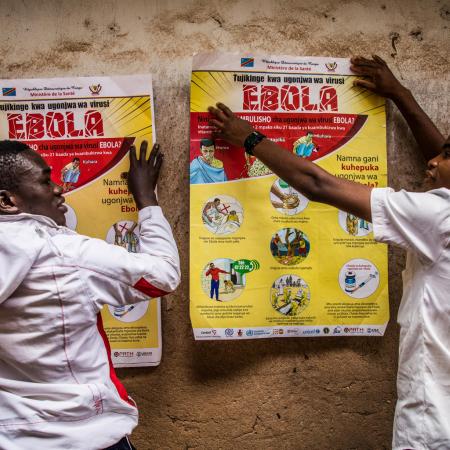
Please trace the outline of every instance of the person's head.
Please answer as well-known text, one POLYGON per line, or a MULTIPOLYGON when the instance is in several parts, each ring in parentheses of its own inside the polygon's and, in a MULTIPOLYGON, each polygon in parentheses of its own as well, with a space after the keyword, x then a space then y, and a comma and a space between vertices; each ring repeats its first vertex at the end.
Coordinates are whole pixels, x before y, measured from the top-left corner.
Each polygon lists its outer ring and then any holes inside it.
POLYGON ((214 158, 215 147, 213 141, 209 139, 202 139, 200 142, 200 149, 202 156, 206 162, 211 162, 214 158))
POLYGON ((306 136, 308 140, 311 140, 313 136, 313 132, 309 131, 307 131, 306 136))
POLYGON ((230 215, 236 215, 236 211, 235 210, 231 210, 230 213, 230 215))
POLYGON ((220 199, 219 198, 215 198, 214 200, 214 204, 217 206, 220 205, 220 199))
POLYGON ((74 166, 74 167, 78 167, 80 164, 80 159, 76 157, 72 160, 72 162, 74 166))
POLYGON ((210 263, 209 266, 210 270, 211 269, 215 267, 214 263, 210 263))
POLYGON ((23 143, 5 140, 0 142, 0 214, 5 215, 28 213, 46 216, 52 219, 59 225, 65 225, 65 213, 68 209, 63 205, 64 201, 61 187, 51 181, 51 169, 37 152, 35 152, 23 143))
POLYGON ((441 153, 434 158, 428 161, 428 169, 426 172, 426 177, 425 181, 428 188, 431 189, 435 189, 444 187, 450 189, 450 137, 448 137, 443 146, 441 153))

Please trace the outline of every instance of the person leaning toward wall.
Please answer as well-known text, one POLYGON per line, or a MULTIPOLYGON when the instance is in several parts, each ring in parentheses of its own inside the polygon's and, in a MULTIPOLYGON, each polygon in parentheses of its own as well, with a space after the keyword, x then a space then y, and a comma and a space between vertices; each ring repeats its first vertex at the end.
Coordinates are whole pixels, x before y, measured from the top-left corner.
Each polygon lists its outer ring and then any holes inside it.
POLYGON ((51 169, 39 155, 21 142, 0 141, 0 449, 11 450, 37 449, 58 450, 64 449, 89 450, 133 450, 128 436, 137 424, 138 412, 134 402, 116 376, 111 361, 109 344, 102 325, 100 311, 105 304, 117 307, 162 296, 174 290, 180 282, 179 254, 170 227, 159 206, 154 192, 163 159, 157 144, 147 160, 147 142, 142 143, 138 160, 134 146, 130 150, 129 188, 139 209, 140 253, 130 253, 122 247, 80 235, 64 226, 66 209, 61 187, 51 181, 51 169))
POLYGON ((399 362, 397 381, 398 398, 394 419, 393 446, 394 450, 441 450, 450 448, 450 302, 448 293, 450 289, 450 139, 445 139, 415 100, 410 91, 397 80, 385 62, 377 55, 371 59, 356 57, 351 60, 353 73, 365 78, 356 80, 354 84, 391 99, 405 117, 424 157, 428 159, 424 192, 395 191, 389 188, 373 188, 333 176, 310 161, 298 157, 279 146, 254 129, 250 123, 237 117, 228 107, 220 103, 208 109, 213 117, 210 122, 218 129, 213 137, 222 139, 233 145, 244 147, 246 152, 257 157, 276 174, 311 200, 328 204, 373 223, 374 236, 377 241, 399 246, 407 251, 407 264, 403 275, 404 283, 403 295, 398 315, 400 329, 399 362))

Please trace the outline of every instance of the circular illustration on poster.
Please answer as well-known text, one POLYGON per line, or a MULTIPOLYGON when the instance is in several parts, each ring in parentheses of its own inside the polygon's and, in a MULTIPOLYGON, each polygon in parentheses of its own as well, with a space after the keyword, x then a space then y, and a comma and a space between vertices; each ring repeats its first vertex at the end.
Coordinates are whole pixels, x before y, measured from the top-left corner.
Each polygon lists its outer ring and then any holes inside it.
POLYGON ((277 262, 281 264, 290 266, 299 264, 308 256, 310 249, 310 242, 306 234, 300 230, 293 228, 284 228, 277 231, 272 237, 270 243, 270 250, 272 255, 277 262))
POLYGON ((294 189, 284 181, 278 178, 271 187, 270 194, 270 200, 273 207, 279 212, 286 215, 295 215, 303 211, 308 206, 308 199, 294 189))
POLYGON ((353 259, 344 264, 339 273, 339 284, 343 292, 347 294, 349 297, 359 299, 366 298, 373 294, 377 289, 379 285, 379 271, 373 263, 364 259, 353 259))
POLYGON ((226 235, 231 234, 238 230, 242 224, 244 219, 243 209, 240 203, 233 197, 225 195, 216 195, 216 196, 209 198, 202 208, 202 221, 208 231, 218 235, 226 235))
POLYGON ((307 308, 310 303, 310 290, 308 284, 303 279, 296 275, 288 274, 277 278, 272 285, 270 293, 270 299, 271 305, 277 312, 286 316, 294 316, 298 315, 307 308))
POLYGON ((75 231, 77 226, 77 218, 76 214, 74 210, 71 206, 66 203, 63 204, 67 207, 67 210, 65 214, 66 222, 66 227, 71 229, 75 231))
POLYGON ((207 263, 203 268, 201 275, 201 285, 204 292, 212 301, 223 302, 232 301, 241 295, 245 288, 246 279, 245 275, 235 271, 232 265, 234 260, 227 258, 218 258, 207 263))
POLYGON ((338 220, 341 227, 344 231, 350 235, 358 237, 365 236, 372 232, 372 225, 371 223, 352 214, 340 211, 338 213, 338 220))
POLYGON ((137 228, 137 223, 133 221, 120 221, 113 224, 109 229, 105 240, 109 243, 120 246, 124 248, 129 252, 134 253, 138 253, 139 243, 139 238, 137 228))
POLYGON ((131 305, 127 305, 116 307, 109 305, 108 306, 109 311, 114 318, 122 322, 128 323, 137 321, 144 316, 148 309, 149 301, 144 301, 131 305))

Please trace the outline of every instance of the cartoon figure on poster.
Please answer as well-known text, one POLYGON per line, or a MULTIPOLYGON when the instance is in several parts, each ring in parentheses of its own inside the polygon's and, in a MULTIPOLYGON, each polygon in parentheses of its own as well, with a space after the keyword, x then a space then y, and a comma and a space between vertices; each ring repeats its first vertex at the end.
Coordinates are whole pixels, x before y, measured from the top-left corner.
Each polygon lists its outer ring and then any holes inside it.
POLYGON ((352 236, 360 237, 361 236, 365 236, 372 232, 372 226, 369 222, 350 213, 339 211, 338 219, 341 227, 344 231, 352 236))
POLYGON ((63 184, 63 192, 67 192, 75 188, 74 186, 78 181, 80 174, 80 159, 76 156, 72 161, 62 168, 61 173, 61 181, 63 184))
POLYGON ((313 152, 317 152, 318 148, 313 141, 313 133, 309 130, 306 135, 296 140, 293 145, 293 152, 298 156, 302 157, 307 158, 311 156, 313 152))
POLYGON ((223 195, 208 199, 203 208, 202 213, 202 220, 206 228, 211 232, 215 234, 222 235, 230 234, 239 229, 243 221, 243 208, 237 200, 229 196, 223 195))
POLYGON ((278 263, 285 265, 295 265, 300 263, 308 256, 310 249, 310 243, 308 238, 305 233, 300 230, 293 228, 283 228, 274 234, 270 242, 270 249, 272 255, 278 263))
POLYGON ((232 265, 233 265, 234 261, 228 258, 220 258, 212 261, 205 265, 202 271, 201 278, 201 283, 203 291, 211 300, 219 302, 225 302, 233 300, 239 296, 243 291, 245 287, 245 275, 235 271, 232 265))
POLYGON ((310 290, 308 284, 302 279, 296 275, 284 275, 275 280, 272 286, 270 296, 271 305, 277 312, 286 316, 296 316, 306 309, 310 303, 310 290))
POLYGON ((196 184, 215 183, 227 181, 228 179, 224 167, 223 162, 215 157, 215 145, 213 141, 209 139, 202 139, 200 142, 200 149, 201 155, 193 159, 190 164, 190 184, 196 184))
POLYGON ((308 204, 309 200, 282 180, 278 178, 271 187, 270 194, 270 199, 273 207, 283 214, 290 215, 294 215, 304 210, 308 204))

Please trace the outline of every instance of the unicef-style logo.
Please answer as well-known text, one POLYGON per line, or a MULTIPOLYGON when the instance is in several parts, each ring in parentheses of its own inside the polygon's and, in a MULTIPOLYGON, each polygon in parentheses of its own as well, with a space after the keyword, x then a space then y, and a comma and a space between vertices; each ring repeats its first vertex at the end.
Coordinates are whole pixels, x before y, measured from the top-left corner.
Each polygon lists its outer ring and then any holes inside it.
POLYGON ((232 329, 227 328, 225 331, 225 335, 228 337, 229 337, 233 336, 234 332, 234 330, 232 329))

